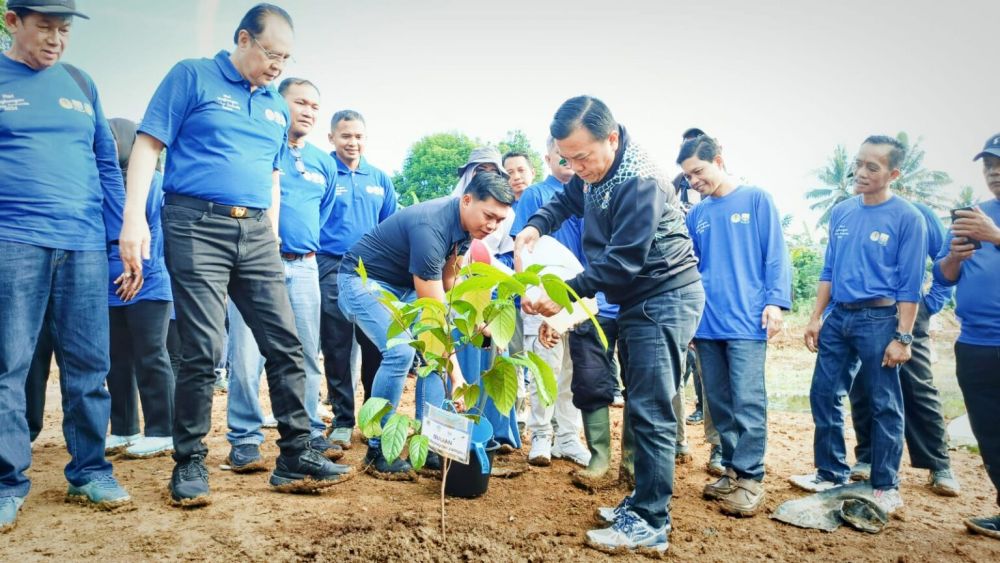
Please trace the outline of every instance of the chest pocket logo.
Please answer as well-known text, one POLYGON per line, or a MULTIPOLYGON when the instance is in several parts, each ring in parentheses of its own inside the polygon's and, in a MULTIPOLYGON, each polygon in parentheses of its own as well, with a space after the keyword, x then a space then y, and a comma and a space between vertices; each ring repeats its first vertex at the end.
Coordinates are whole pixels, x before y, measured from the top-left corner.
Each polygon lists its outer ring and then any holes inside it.
POLYGON ((89 116, 94 116, 94 111, 91 104, 74 99, 63 98, 59 98, 58 103, 64 109, 77 111, 81 113, 84 113, 89 116))
POLYGON ((368 185, 365 189, 367 193, 380 197, 382 197, 385 195, 385 191, 384 187, 376 185, 368 185))
POLYGON ((889 243, 890 235, 886 233, 882 233, 878 231, 873 231, 870 235, 870 240, 882 246, 885 246, 889 243))
POLYGON ((265 110, 265 116, 268 120, 273 122, 277 124, 283 128, 287 126, 287 122, 283 114, 269 108, 265 110))
POLYGON ((730 218, 731 222, 735 224, 749 224, 751 219, 750 213, 733 213, 730 218))
POLYGON ((312 183, 320 185, 326 185, 326 177, 319 173, 306 170, 302 175, 304 179, 312 183))

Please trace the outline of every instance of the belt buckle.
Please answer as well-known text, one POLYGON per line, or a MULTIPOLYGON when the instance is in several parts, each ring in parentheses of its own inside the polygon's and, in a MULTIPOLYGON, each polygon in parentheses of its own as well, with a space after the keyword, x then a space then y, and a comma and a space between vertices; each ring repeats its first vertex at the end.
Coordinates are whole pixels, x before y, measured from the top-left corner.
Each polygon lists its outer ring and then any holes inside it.
POLYGON ((230 217, 239 219, 246 217, 247 213, 247 207, 232 206, 230 209, 230 217))

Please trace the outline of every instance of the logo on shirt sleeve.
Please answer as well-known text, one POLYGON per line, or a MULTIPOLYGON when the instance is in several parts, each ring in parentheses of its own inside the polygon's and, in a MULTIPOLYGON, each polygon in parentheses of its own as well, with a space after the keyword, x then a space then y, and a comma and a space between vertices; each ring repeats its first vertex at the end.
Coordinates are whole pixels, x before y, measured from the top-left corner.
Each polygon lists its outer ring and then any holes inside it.
POLYGON ((885 246, 889 243, 890 235, 886 233, 882 233, 878 231, 873 231, 870 235, 870 240, 882 246, 885 246))

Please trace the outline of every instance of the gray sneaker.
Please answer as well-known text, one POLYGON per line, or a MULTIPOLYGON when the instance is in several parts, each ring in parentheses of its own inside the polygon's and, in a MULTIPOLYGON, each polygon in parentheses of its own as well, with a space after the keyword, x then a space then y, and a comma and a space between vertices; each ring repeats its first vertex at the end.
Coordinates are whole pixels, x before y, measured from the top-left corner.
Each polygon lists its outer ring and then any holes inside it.
POLYGON ((353 434, 353 428, 345 427, 337 427, 330 432, 328 439, 330 442, 339 446, 344 450, 347 450, 351 448, 351 442, 353 434))
POLYGON ((725 474, 716 481, 712 483, 706 484, 703 490, 703 498, 711 500, 718 500, 733 492, 736 475, 732 469, 728 469, 725 474))
POLYGON ((0 497, 0 533, 4 533, 9 531, 15 527, 16 523, 17 514, 24 502, 24 497, 10 496, 12 497, 0 497))
POLYGON ((609 528, 591 530, 586 533, 586 545, 593 548, 604 552, 613 553, 623 550, 636 551, 649 551, 661 554, 666 552, 669 546, 668 538, 671 526, 666 525, 660 528, 654 528, 629 509, 621 513, 609 528))
POLYGON ((753 479, 740 478, 735 480, 732 491, 720 499, 720 510, 724 513, 732 516, 747 517, 755 515, 759 510, 765 497, 765 491, 762 483, 753 479))
POLYGON ((713 445, 711 449, 709 459, 707 465, 707 471, 710 475, 717 476, 721 476, 725 474, 725 469, 722 463, 722 457, 721 446, 713 445))
POLYGON ((954 476, 950 469, 943 469, 941 470, 934 470, 930 471, 929 480, 929 487, 937 495, 948 497, 955 497, 959 496, 961 489, 960 484, 954 476))

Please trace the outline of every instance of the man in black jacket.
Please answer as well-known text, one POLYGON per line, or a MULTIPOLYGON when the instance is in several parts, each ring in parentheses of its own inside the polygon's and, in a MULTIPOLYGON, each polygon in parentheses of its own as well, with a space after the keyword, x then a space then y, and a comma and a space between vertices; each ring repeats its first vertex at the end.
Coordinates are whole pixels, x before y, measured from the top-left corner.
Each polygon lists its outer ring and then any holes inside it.
MULTIPOLYGON (((607 106, 595 97, 581 96, 566 101, 558 110, 549 128, 561 156, 576 174, 562 193, 534 214, 517 238, 515 253, 533 246, 540 236, 554 231, 570 216, 584 217, 583 248, 588 261, 585 271, 567 282, 580 296, 589 297, 603 290, 609 302, 620 305, 619 340, 629 419, 635 436, 636 489, 615 508, 599 511, 611 527, 587 532, 587 544, 606 551, 621 548, 666 551, 671 526, 668 508, 672 492, 677 419, 671 405, 679 380, 688 343, 693 336, 703 310, 704 293, 683 214, 669 179, 655 166, 645 151, 632 142, 624 127, 617 124, 607 106)), ((549 316, 561 310, 547 295, 526 306, 534 312, 549 316)))

